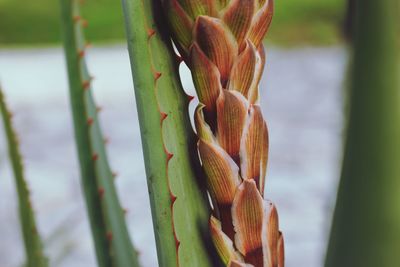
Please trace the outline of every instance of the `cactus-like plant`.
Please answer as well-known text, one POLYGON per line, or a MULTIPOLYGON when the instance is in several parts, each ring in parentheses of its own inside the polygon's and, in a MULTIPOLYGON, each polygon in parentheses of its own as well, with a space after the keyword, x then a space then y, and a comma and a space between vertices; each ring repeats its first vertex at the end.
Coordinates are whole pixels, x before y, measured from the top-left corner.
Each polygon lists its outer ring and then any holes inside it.
POLYGON ((70 95, 75 131, 75 135, 81 170, 81 175, 94 242, 99 266, 104 267, 132 267, 139 266, 137 254, 132 245, 125 222, 123 210, 120 205, 114 183, 114 177, 108 162, 103 138, 98 119, 98 110, 95 104, 91 90, 91 81, 84 58, 86 44, 83 37, 82 28, 82 19, 79 13, 79 0, 60 0, 64 46, 69 79, 70 95))
POLYGON ((279 231, 277 211, 274 205, 268 201, 263 200, 268 150, 268 130, 258 103, 258 87, 265 63, 265 56, 262 42, 271 22, 273 11, 273 0, 239 0, 223 1, 201 0, 164 0, 164 8, 172 33, 173 40, 183 59, 191 71, 195 87, 200 103, 195 112, 195 123, 198 139, 198 151, 205 174, 207 188, 212 200, 213 213, 210 219, 210 230, 216 247, 225 264, 235 266, 242 264, 269 267, 282 267, 284 263, 284 249, 282 233, 279 231))
POLYGON ((21 225, 21 229, 25 247, 26 258, 25 267, 48 267, 48 260, 43 251, 42 239, 38 231, 36 223, 35 216, 31 203, 29 190, 24 175, 24 171, 21 154, 20 154, 17 136, 13 128, 11 119, 12 115, 9 111, 5 102, 3 93, 0 87, 0 112, 2 116, 6 138, 8 144, 9 156, 11 163, 18 195, 20 221, 21 225))

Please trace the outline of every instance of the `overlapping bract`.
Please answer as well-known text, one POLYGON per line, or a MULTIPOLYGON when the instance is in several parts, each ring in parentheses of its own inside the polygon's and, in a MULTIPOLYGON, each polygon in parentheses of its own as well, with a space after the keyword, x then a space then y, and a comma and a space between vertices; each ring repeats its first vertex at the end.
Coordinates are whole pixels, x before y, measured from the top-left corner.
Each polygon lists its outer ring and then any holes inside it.
POLYGON ((195 124, 198 137, 198 153, 206 176, 207 188, 212 200, 213 214, 210 219, 210 229, 215 246, 224 263, 229 266, 284 267, 284 253, 283 238, 278 225, 278 217, 275 205, 263 199, 268 151, 268 130, 258 103, 258 88, 265 63, 265 56, 262 41, 271 22, 273 11, 273 0, 164 0, 164 6, 175 44, 185 62, 189 66, 200 103, 195 112, 195 124))

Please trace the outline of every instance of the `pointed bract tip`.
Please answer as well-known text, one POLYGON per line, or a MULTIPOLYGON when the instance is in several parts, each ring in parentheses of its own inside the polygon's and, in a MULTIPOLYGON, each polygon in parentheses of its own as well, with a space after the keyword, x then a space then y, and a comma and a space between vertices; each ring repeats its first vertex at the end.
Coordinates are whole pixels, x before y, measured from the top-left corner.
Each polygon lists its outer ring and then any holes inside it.
POLYGON ((235 244, 238 250, 245 256, 249 253, 255 252, 262 247, 262 233, 264 213, 264 202, 253 179, 245 179, 239 187, 238 187, 232 207, 232 215, 234 228, 236 233, 235 236, 235 244))

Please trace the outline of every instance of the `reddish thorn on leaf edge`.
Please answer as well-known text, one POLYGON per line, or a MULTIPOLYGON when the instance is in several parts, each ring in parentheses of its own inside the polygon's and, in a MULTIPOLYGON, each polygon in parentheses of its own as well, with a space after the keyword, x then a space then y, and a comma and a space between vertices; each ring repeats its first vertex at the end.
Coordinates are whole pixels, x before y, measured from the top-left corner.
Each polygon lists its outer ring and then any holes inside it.
POLYGON ((90 127, 92 125, 94 121, 92 117, 90 117, 87 119, 87 123, 90 127))
POLYGON ((73 17, 73 21, 76 22, 80 21, 81 20, 81 16, 77 15, 73 17))
MULTIPOLYGON (((174 221, 172 221, 173 233, 174 238, 175 242, 176 250, 178 252, 180 244, 180 240, 179 242, 175 229, 175 225, 174 221)), ((179 257, 177 257, 177 266, 179 266, 179 257)), ((172 218, 173 216, 173 210, 171 205, 172 218)))
POLYGON ((85 51, 83 50, 78 50, 78 56, 79 58, 83 58, 85 54, 85 51))
POLYGON ((189 95, 187 95, 187 96, 189 103, 195 98, 195 96, 189 95))
POLYGON ((172 207, 175 202, 177 198, 172 192, 170 192, 171 204, 171 209, 172 207))
POLYGON ((157 72, 157 71, 153 73, 154 77, 154 80, 157 81, 161 76, 162 75, 161 72, 157 72))
POLYGON ((98 159, 98 154, 96 153, 92 155, 92 160, 95 161, 98 159))
POLYGON ((98 193, 101 199, 102 197, 103 199, 104 193, 105 191, 103 187, 101 187, 98 189, 98 193))
MULTIPOLYGON (((181 243, 178 239, 176 233, 175 229, 173 232, 174 236, 175 243, 176 249, 176 251, 178 251, 181 243)), ((179 261, 179 258, 176 260, 179 261)), ((180 264, 176 265, 179 266, 179 265, 180 264)))
POLYGON ((88 80, 83 81, 82 86, 84 90, 88 90, 90 88, 91 80, 90 79, 88 80))
POLYGON ((160 112, 161 118, 161 122, 163 122, 168 116, 169 115, 163 112, 160 112))
POLYGON ((167 151, 166 152, 167 158, 167 162, 169 162, 173 156, 174 154, 167 151))
POLYGON ((110 143, 110 139, 107 137, 105 137, 104 140, 104 144, 106 144, 106 145, 110 143))
POLYGON ((113 237, 113 236, 112 232, 107 232, 106 237, 108 241, 112 241, 113 237))
POLYGON ((150 28, 150 29, 147 30, 147 34, 149 38, 151 37, 156 33, 155 30, 150 28))
POLYGON ((83 28, 87 28, 88 24, 88 21, 84 19, 82 20, 81 21, 81 25, 83 28))

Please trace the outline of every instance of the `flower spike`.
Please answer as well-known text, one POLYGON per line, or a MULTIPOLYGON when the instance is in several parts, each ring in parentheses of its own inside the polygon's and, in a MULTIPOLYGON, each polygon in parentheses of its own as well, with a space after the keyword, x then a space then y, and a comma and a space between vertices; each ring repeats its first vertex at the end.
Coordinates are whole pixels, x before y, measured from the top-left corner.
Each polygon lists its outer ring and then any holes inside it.
POLYGON ((273 12, 273 0, 163 0, 173 40, 185 63, 190 68, 199 103, 194 114, 194 122, 198 140, 197 153, 205 175, 207 190, 210 196, 210 205, 212 213, 209 223, 209 228, 215 248, 224 264, 229 267, 284 267, 284 243, 282 234, 279 230, 278 215, 274 205, 263 199, 269 146, 268 129, 258 102, 259 94, 259 85, 266 61, 265 51, 262 42, 271 23, 273 12))

